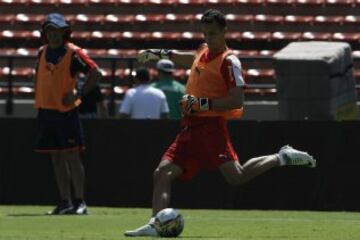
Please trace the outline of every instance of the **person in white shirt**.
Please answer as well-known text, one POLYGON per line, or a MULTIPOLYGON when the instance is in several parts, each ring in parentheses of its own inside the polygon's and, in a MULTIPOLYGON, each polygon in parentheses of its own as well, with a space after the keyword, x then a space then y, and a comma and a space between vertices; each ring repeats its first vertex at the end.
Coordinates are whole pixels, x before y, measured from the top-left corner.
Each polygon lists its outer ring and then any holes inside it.
POLYGON ((165 119, 169 118, 169 109, 166 98, 165 94, 160 90, 151 86, 150 81, 150 74, 147 68, 139 68, 136 72, 135 81, 137 86, 128 90, 125 95, 122 103, 119 110, 120 118, 129 119, 165 119))

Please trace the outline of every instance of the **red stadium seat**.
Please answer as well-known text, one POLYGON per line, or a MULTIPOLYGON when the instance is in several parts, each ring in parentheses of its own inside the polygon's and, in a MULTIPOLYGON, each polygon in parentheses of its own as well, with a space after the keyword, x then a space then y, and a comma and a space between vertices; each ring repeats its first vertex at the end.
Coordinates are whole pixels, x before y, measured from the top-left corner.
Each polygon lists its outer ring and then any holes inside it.
POLYGON ((344 24, 352 24, 356 26, 357 27, 359 26, 360 22, 360 16, 350 15, 346 15, 348 16, 344 16, 343 23, 344 24))
POLYGON ((259 14, 254 16, 253 20, 255 24, 260 23, 278 24, 282 23, 284 18, 283 16, 279 15, 269 15, 259 14))
POLYGON ((288 15, 284 17, 284 23, 289 24, 306 24, 311 25, 313 23, 314 17, 312 16, 300 16, 288 15))
POLYGON ((326 0, 325 3, 328 6, 336 6, 334 7, 341 6, 348 6, 350 7, 355 6, 356 2, 355 0, 326 0))
POLYGON ((160 23, 164 21, 165 17, 164 15, 160 14, 148 14, 150 15, 137 14, 135 17, 135 22, 158 22, 160 23))
POLYGON ((12 14, 1 14, 0 17, 0 24, 8 23, 13 24, 15 20, 15 16, 12 14))
POLYGON ((360 60, 360 50, 356 50, 352 52, 353 59, 354 58, 359 58, 360 60))
POLYGON ((246 31, 241 34, 241 38, 247 40, 269 40, 271 36, 271 33, 269 32, 254 32, 246 31))
POLYGON ((102 15, 93 15, 81 14, 77 14, 74 19, 75 24, 80 23, 80 22, 85 23, 89 22, 90 23, 94 23, 103 24, 104 22, 105 17, 102 15))
POLYGON ((208 2, 205 0, 177 0, 176 3, 177 4, 186 5, 184 4, 189 5, 187 4, 196 5, 204 5, 208 2))
POLYGON ((66 5, 72 5, 70 6, 79 5, 84 5, 84 6, 88 5, 88 0, 59 0, 59 4, 66 5))
POLYGON ((164 16, 164 21, 181 21, 192 22, 196 20, 196 16, 193 14, 175 14, 169 13, 164 16))
POLYGON ((12 48, 0 48, 0 55, 3 56, 12 56, 16 54, 16 49, 12 48))
POLYGON ((266 5, 268 6, 275 5, 279 5, 288 7, 293 6, 296 2, 296 0, 266 0, 266 5))
POLYGON ((262 6, 266 4, 266 0, 234 0, 233 3, 235 6, 242 5, 262 6))
POLYGON ((238 57, 242 57, 257 56, 259 55, 259 51, 257 50, 233 50, 233 53, 238 57))
POLYGON ((129 57, 133 58, 137 56, 138 50, 134 49, 108 49, 107 52, 107 56, 112 56, 123 57, 128 58, 129 57))
POLYGON ((301 35, 303 35, 299 32, 275 32, 271 34, 271 39, 276 40, 285 40, 296 41, 301 39, 301 35))
POLYGON ((17 14, 15 17, 15 19, 16 23, 20 22, 24 22, 38 23, 38 24, 42 23, 45 19, 45 15, 39 14, 17 14))
POLYGON ((228 14, 225 16, 227 21, 229 22, 242 23, 252 23, 254 18, 254 16, 252 15, 246 14, 242 15, 236 14, 228 14))
POLYGON ((338 25, 343 23, 344 17, 342 16, 315 16, 314 19, 314 24, 327 24, 325 25, 332 24, 336 24, 338 25))
POLYGON ((227 39, 229 39, 233 40, 240 41, 242 37, 242 33, 238 32, 227 32, 225 36, 226 36, 227 39))
POLYGON ((339 33, 334 33, 332 36, 332 40, 337 41, 360 41, 360 33, 343 33, 337 32, 339 33))
POLYGON ((30 0, 29 3, 29 5, 38 5, 53 6, 57 6, 59 4, 59 0, 30 0))
POLYGON ((302 6, 300 5, 306 6, 310 6, 308 7, 315 6, 322 6, 320 5, 324 6, 326 0, 296 0, 296 5, 302 6))
POLYGON ((328 41, 326 40, 331 40, 331 35, 332 35, 331 33, 317 32, 304 32, 303 34, 302 32, 302 35, 301 39, 304 40, 323 40, 328 41))
POLYGON ((0 0, 0 6, 3 5, 10 5, 14 6, 19 5, 23 5, 27 4, 28 1, 26 0, 0 0))
MULTIPOLYGON (((11 74, 16 77, 31 77, 33 76, 35 72, 34 68, 26 67, 17 67, 12 69, 11 74)), ((5 67, 1 69, 1 75, 9 75, 10 73, 10 69, 7 67, 5 67)))
POLYGON ((182 38, 185 39, 203 39, 203 34, 199 32, 182 32, 181 35, 182 38))
POLYGON ((252 79, 263 80, 267 81, 268 80, 273 81, 275 78, 275 70, 273 69, 248 69, 247 71, 246 69, 245 75, 246 79, 252 79))
POLYGON ((84 50, 89 56, 93 56, 106 57, 107 55, 107 50, 105 49, 84 49, 84 50))
POLYGON ((2 30, 4 31, 0 32, 0 39, 3 38, 8 39, 12 38, 29 39, 35 39, 40 37, 40 32, 38 31, 20 31, 2 30))
POLYGON ((274 50, 263 50, 259 51, 259 56, 272 56, 278 51, 274 50))
POLYGON ((0 55, 11 56, 32 56, 34 57, 38 55, 38 49, 34 48, 0 48, 0 55))
POLYGON ((119 15, 109 14, 105 16, 104 21, 106 22, 121 23, 132 24, 135 20, 135 16, 133 15, 119 15))
POLYGON ((71 37, 74 39, 85 40, 89 40, 91 37, 91 33, 89 32, 73 31, 71 37))
POLYGON ((88 0, 88 4, 91 5, 100 5, 98 4, 107 5, 113 5, 115 6, 118 1, 120 5, 121 4, 124 4, 122 0, 116 1, 118 0, 88 0))
POLYGON ((175 0, 147 0, 146 3, 146 4, 161 5, 172 5, 177 3, 177 1, 175 0))
POLYGON ((174 40, 178 40, 183 37, 182 36, 181 33, 177 32, 153 32, 151 38, 153 39, 157 39, 174 40))

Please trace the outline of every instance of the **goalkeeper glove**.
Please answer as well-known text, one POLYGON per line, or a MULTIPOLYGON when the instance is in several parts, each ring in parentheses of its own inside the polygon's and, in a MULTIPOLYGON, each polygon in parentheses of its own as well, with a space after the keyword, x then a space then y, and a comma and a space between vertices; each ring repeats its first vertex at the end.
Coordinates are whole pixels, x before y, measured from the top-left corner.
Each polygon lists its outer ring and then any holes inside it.
POLYGON ((168 59, 170 59, 172 53, 171 50, 161 49, 149 49, 145 50, 141 50, 138 55, 137 58, 138 62, 143 63, 153 60, 168 59))
POLYGON ((191 114, 195 112, 207 111, 211 109, 211 99, 207 98, 198 98, 192 95, 185 94, 180 101, 180 106, 184 114, 191 114))

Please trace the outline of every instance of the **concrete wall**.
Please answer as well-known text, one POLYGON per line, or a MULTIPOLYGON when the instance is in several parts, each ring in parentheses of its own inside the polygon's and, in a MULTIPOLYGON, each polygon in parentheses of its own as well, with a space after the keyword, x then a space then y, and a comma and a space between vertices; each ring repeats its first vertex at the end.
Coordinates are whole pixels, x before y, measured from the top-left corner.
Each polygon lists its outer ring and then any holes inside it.
MULTIPOLYGON (((276 122, 234 121, 229 123, 229 129, 232 136, 234 146, 242 162, 252 157, 277 152, 282 145, 287 144, 309 151, 318 161, 318 169, 309 169, 289 167, 274 169, 243 186, 235 187, 228 186, 218 172, 204 172, 189 182, 176 182, 173 191, 172 206, 184 208, 225 208, 248 209, 300 209, 323 210, 360 210, 358 190, 360 186, 360 178, 358 174, 360 170, 358 146, 360 138, 360 122, 276 122)), ((138 121, 116 120, 85 120, 84 124, 86 136, 87 149, 82 156, 86 169, 86 193, 88 204, 93 205, 132 207, 151 207, 152 173, 164 151, 174 138, 178 129, 178 121, 138 121)), ((32 150, 36 133, 36 122, 32 119, 20 119, 8 118, 0 120, 1 133, 0 138, 0 204, 52 204, 57 201, 58 196, 50 160, 46 154, 36 154, 32 150)))

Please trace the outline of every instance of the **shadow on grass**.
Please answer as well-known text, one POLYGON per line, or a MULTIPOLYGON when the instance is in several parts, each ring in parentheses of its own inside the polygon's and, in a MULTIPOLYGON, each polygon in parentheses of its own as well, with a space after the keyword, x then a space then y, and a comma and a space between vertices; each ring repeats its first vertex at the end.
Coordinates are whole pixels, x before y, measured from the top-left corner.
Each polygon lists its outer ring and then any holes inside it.
POLYGON ((52 216, 54 215, 50 215, 45 213, 20 213, 16 214, 9 214, 6 216, 13 217, 33 217, 40 216, 38 217, 43 216, 52 216))
POLYGON ((181 239, 193 238, 197 239, 221 239, 225 237, 217 236, 180 236, 176 238, 181 239))

